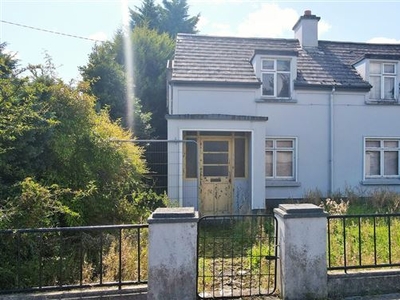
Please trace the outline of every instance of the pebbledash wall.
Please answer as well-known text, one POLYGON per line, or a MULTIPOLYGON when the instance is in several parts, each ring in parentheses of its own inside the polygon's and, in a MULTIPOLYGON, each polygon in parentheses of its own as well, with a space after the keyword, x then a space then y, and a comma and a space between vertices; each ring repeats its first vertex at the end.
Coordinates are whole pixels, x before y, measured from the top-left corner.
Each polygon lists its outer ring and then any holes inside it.
MULTIPOLYGON (((281 299, 289 300, 314 299, 338 299, 349 296, 356 296, 391 293, 400 291, 400 272, 361 272, 350 274, 328 274, 327 267, 326 241, 327 237, 327 214, 319 207, 312 204, 282 204, 273 211, 277 219, 278 233, 278 255, 279 259, 277 285, 281 299)), ((198 214, 194 208, 161 208, 156 210, 149 219, 149 255, 148 300, 174 300, 178 299, 191 300, 196 300, 197 230, 198 214)))

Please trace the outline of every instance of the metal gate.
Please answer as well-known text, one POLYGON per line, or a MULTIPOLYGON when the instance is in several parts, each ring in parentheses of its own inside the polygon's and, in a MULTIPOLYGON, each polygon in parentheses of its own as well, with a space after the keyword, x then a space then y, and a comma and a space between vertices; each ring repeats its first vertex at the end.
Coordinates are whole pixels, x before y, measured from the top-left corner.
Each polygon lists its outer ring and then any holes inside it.
POLYGON ((197 294, 199 299, 229 299, 271 295, 276 291, 277 257, 277 231, 276 220, 273 215, 236 215, 234 216, 207 216, 200 219, 198 225, 198 230, 197 294))

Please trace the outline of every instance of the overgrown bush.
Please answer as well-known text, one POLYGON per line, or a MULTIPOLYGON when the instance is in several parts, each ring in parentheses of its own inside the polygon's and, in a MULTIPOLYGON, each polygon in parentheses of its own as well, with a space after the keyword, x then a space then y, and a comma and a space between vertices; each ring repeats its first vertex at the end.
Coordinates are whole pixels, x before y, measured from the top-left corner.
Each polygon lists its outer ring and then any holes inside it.
POLYGON ((347 186, 346 187, 343 192, 338 190, 327 197, 324 197, 322 192, 318 189, 310 190, 304 194, 304 202, 311 203, 323 207, 329 214, 359 214, 382 213, 394 213, 400 211, 400 193, 387 188, 366 189, 361 187, 354 188, 347 186))

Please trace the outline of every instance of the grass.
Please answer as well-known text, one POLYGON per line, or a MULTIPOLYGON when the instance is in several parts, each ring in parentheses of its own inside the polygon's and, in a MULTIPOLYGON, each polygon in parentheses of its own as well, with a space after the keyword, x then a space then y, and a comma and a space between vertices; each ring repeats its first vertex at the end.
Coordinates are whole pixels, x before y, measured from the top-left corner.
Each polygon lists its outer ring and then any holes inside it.
POLYGON ((254 217, 218 218, 203 221, 199 224, 198 279, 198 290, 199 294, 207 297, 232 296, 244 296, 253 294, 269 294, 273 287, 275 272, 275 260, 266 259, 275 255, 274 232, 273 218, 264 216, 252 216, 254 217))
MULTIPOLYGON (((308 194, 309 198, 306 202, 321 205, 331 215, 346 215, 345 223, 342 218, 330 218, 329 234, 330 240, 328 247, 328 265, 333 268, 356 268, 387 267, 391 264, 400 264, 400 215, 388 218, 387 214, 396 213, 400 208, 400 195, 390 190, 380 189, 368 191, 346 188, 344 193, 338 192, 327 199, 323 199, 317 190, 308 194), (382 216, 355 217, 351 215, 376 214, 386 214, 382 216)), ((240 220, 242 221, 226 220, 222 222, 213 222, 205 223, 199 234, 198 287, 199 294, 210 298, 225 295, 264 295, 272 291, 275 278, 275 262, 265 258, 275 256, 273 222, 240 220), (254 292, 256 286, 261 288, 254 292)))
MULTIPOLYGON (((399 211, 400 195, 390 189, 356 190, 347 187, 344 193, 337 192, 330 198, 323 200, 320 205, 332 215, 344 215, 339 218, 333 217, 329 219, 329 235, 330 239, 328 247, 328 266, 334 268, 339 268, 344 267, 348 268, 389 267, 393 264, 400 264, 400 251, 398 246, 400 241, 400 215, 394 214, 399 211), (392 214, 389 218, 388 214, 392 214)), ((321 194, 316 191, 309 193, 310 200, 316 202, 321 194)))
POLYGON ((329 262, 331 267, 336 267, 345 266, 349 267, 370 266, 375 266, 400 263, 400 250, 398 246, 400 241, 400 216, 392 216, 389 221, 388 217, 347 217, 344 225, 342 219, 330 219, 329 230, 330 237, 329 250, 330 260, 329 262))

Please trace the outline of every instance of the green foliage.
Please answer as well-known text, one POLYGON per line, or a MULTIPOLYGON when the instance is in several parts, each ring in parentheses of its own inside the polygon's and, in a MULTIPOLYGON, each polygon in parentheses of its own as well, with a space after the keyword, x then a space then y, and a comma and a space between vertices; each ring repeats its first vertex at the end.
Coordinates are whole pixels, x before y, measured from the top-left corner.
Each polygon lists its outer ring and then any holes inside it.
POLYGON ((150 124, 151 116, 151 112, 143 112, 141 102, 138 98, 130 99, 133 101, 127 101, 127 97, 126 90, 127 86, 126 81, 126 74, 124 70, 123 45, 122 40, 122 35, 118 32, 113 42, 107 42, 95 46, 89 57, 89 63, 85 66, 80 68, 83 79, 90 83, 90 93, 96 97, 96 110, 99 111, 103 109, 108 109, 111 120, 117 122, 121 121, 122 126, 129 129, 131 125, 128 121, 127 107, 132 104, 134 113, 134 124, 132 129, 136 137, 144 139, 149 139, 153 131, 150 124))
POLYGON ((349 186, 346 186, 343 192, 339 190, 333 193, 328 197, 324 199, 322 192, 317 189, 307 191, 304 196, 304 202, 311 203, 321 206, 330 214, 361 214, 384 213, 392 213, 399 212, 400 208, 400 194, 397 192, 386 187, 382 188, 366 189, 361 187, 354 188, 349 186))
POLYGON ((0 108, 2 112, 0 124, 0 227, 4 228, 110 224, 125 222, 133 222, 143 217, 142 213, 162 204, 165 197, 146 191, 147 187, 143 182, 143 175, 147 172, 142 149, 132 143, 120 143, 114 141, 131 139, 131 132, 123 129, 118 121, 111 120, 107 109, 96 109, 96 98, 90 94, 89 84, 85 82, 80 83, 75 86, 65 84, 55 77, 50 60, 43 66, 28 68, 32 75, 28 77, 16 76, 21 72, 12 69, 16 66, 1 53, 2 62, 9 64, 1 68, 10 72, 1 79, 0 108))
POLYGON ((132 34, 132 44, 134 56, 134 74, 136 87, 135 94, 142 102, 144 112, 151 112, 152 118, 150 123, 151 127, 155 129, 154 135, 157 137, 166 138, 166 126, 165 114, 167 113, 166 106, 166 66, 167 60, 172 58, 174 49, 174 41, 165 34, 158 34, 156 31, 145 28, 136 27, 132 34))
POLYGON ((186 0, 173 0, 169 1, 167 0, 163 0, 163 5, 165 9, 163 12, 162 25, 162 32, 167 32, 170 36, 174 38, 179 33, 197 33, 196 26, 200 18, 200 14, 189 18, 188 12, 189 8, 186 0))
POLYGON ((141 8, 136 6, 135 7, 137 11, 130 9, 131 23, 131 28, 138 27, 145 27, 156 30, 161 27, 161 23, 162 9, 160 5, 156 5, 154 0, 143 0, 141 8))
POLYGON ((163 0, 162 5, 156 5, 154 0, 143 0, 141 7, 135 7, 137 11, 133 10, 130 10, 131 18, 131 27, 134 28, 139 27, 148 28, 152 30, 155 30, 159 33, 167 33, 170 37, 175 38, 178 33, 197 33, 196 26, 199 20, 200 14, 190 17, 188 14, 189 7, 186 0, 163 0))
POLYGON ((11 62, 9 56, 0 51, 0 69, 5 70, 0 79, 0 109, 1 113, 0 124, 0 206, 1 204, 1 199, 7 197, 7 187, 11 186, 26 177, 33 176, 40 170, 44 169, 43 160, 46 149, 46 142, 52 130, 57 122, 54 118, 47 104, 41 100, 47 97, 46 87, 43 82, 32 82, 26 77, 19 76, 22 71, 16 69, 16 64, 11 62))
MULTIPOLYGON (((146 27, 135 26, 130 38, 133 51, 133 73, 135 85, 134 114, 134 134, 138 139, 166 138, 166 122, 165 117, 166 111, 166 68, 167 60, 172 58, 174 49, 174 41, 166 34, 159 34, 156 30, 152 30, 146 27)), ((120 32, 115 35, 113 42, 109 42, 96 46, 90 56, 88 65, 80 68, 83 78, 90 83, 90 91, 96 98, 97 109, 109 108, 111 119, 115 121, 120 119, 123 126, 127 126, 126 80, 123 36, 120 32)))
POLYGON ((81 281, 85 284, 100 284, 100 276, 104 282, 118 282, 120 273, 119 272, 119 234, 121 234, 121 254, 122 258, 121 265, 122 269, 121 280, 126 281, 145 281, 147 277, 147 246, 148 232, 147 228, 127 228, 121 229, 113 229, 70 231, 48 231, 14 232, 2 233, 0 241, 0 258, 2 262, 0 266, 0 291, 9 289, 54 286, 79 285, 81 281), (101 249, 102 256, 98 255, 101 249))
POLYGON ((78 214, 74 212, 67 206, 62 203, 63 199, 71 197, 71 191, 68 189, 63 189, 56 185, 48 187, 43 186, 29 177, 16 185, 15 197, 10 197, 4 206, 4 210, 2 215, 4 219, 0 223, 5 228, 22 228, 45 227, 50 227, 59 226, 59 215, 61 215, 72 220, 78 217, 78 214))
POLYGON ((329 224, 330 236, 329 250, 331 266, 344 266, 346 258, 346 266, 353 266, 383 264, 387 264, 391 261, 399 261, 400 257, 400 250, 397 246, 400 241, 400 222, 397 217, 392 217, 390 223, 390 230, 387 217, 376 217, 374 222, 373 217, 362 217, 359 221, 358 217, 350 217, 346 219, 345 226, 342 219, 331 219, 329 224), (343 235, 345 231, 346 240, 343 235))

